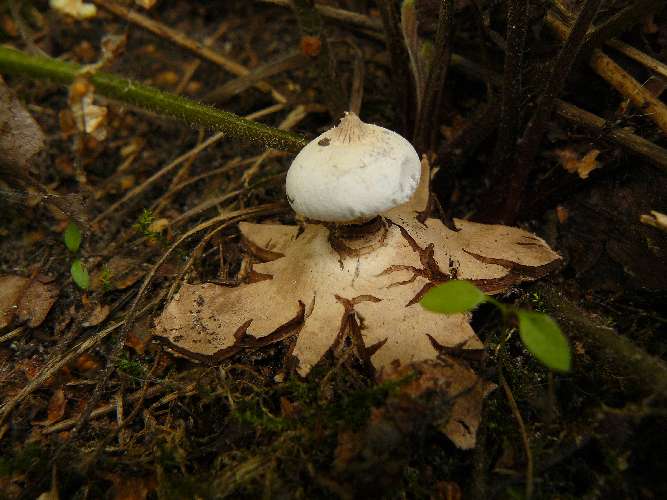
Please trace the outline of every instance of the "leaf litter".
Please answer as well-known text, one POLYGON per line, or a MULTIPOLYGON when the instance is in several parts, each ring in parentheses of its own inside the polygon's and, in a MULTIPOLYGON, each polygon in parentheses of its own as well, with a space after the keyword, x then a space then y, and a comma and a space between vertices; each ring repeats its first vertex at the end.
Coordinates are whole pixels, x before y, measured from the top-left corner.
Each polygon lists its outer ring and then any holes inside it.
POLYGON ((30 327, 37 327, 43 322, 59 294, 59 287, 48 278, 41 276, 30 278, 14 275, 0 276, 0 329, 8 326, 15 321, 24 322, 30 327))

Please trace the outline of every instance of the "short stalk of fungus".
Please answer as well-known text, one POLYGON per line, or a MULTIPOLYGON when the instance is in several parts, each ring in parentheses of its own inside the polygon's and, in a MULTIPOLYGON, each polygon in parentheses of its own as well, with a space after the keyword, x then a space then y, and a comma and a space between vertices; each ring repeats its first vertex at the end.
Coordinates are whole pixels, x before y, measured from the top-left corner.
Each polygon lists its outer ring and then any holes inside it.
MULTIPOLYGON (((298 373, 304 376, 339 341, 349 335, 360 357, 374 368, 379 377, 404 370, 407 365, 429 363, 447 348, 478 350, 483 347, 464 314, 442 315, 423 310, 418 301, 431 286, 452 279, 468 279, 487 293, 500 293, 513 284, 542 277, 559 264, 561 258, 540 238, 521 229, 497 225, 486 225, 455 219, 455 229, 448 228, 439 219, 427 218, 430 168, 425 158, 421 163, 412 145, 400 135, 381 127, 365 123, 349 112, 339 125, 321 134, 297 155, 287 174, 287 197, 295 211, 310 220, 304 226, 240 223, 239 229, 248 249, 261 262, 254 264, 248 282, 232 288, 210 283, 184 285, 157 321, 157 333, 173 350, 196 359, 222 359, 244 348, 270 344, 296 332, 297 338, 291 353, 296 359, 298 373)), ((470 382, 470 387, 457 387, 463 391, 473 388, 453 406, 451 419, 442 429, 461 448, 473 447, 482 399, 494 385, 481 381, 467 365, 447 355, 447 361, 457 367, 449 376, 470 382), (452 429, 453 421, 465 423, 452 429)))

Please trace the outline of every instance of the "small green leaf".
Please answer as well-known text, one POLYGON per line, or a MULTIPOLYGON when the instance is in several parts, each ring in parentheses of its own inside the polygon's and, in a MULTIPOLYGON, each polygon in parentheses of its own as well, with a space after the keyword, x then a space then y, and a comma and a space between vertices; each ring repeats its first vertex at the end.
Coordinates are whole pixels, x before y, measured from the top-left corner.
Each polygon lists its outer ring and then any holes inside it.
POLYGON ((89 288, 90 282, 90 278, 87 270, 84 265, 79 259, 75 259, 72 263, 70 271, 72 277, 74 281, 81 289, 86 290, 89 288))
POLYGON ((425 309, 446 314, 464 313, 471 310, 487 300, 484 293, 468 281, 462 280, 452 280, 432 288, 424 295, 420 302, 425 309))
POLYGON ((561 331, 557 323, 548 315, 536 312, 519 310, 517 314, 519 321, 519 328, 520 336, 526 348, 541 362, 549 368, 557 371, 566 372, 571 369, 571 352, 568 340, 561 331))
POLYGON ((69 251, 73 253, 77 252, 80 246, 82 237, 81 233, 77 225, 70 221, 64 233, 64 240, 65 244, 69 251))

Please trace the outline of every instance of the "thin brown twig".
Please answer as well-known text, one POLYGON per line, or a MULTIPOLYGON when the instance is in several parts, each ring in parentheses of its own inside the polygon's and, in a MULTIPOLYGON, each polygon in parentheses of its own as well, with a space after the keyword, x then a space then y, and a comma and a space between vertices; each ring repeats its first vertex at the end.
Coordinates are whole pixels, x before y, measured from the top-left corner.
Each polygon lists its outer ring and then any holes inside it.
MULTIPOLYGON (((41 431, 42 434, 49 434, 66 431, 75 426, 79 416, 66 419, 56 423, 41 431)), ((107 415, 113 412, 117 403, 108 403, 97 407, 91 413, 90 419, 107 415)), ((166 383, 151 387, 146 392, 144 397, 147 399, 153 398, 163 393, 171 388, 170 384, 166 383)), ((129 402, 133 402, 137 400, 141 397, 142 389, 124 398, 129 402)), ((190 391, 194 390, 195 384, 190 384, 180 391, 176 391, 176 394, 187 395, 190 391)))
MULTIPOLYGON (((219 66, 237 76, 245 76, 251 71, 244 66, 226 57, 197 41, 178 31, 111 0, 91 0, 96 4, 115 15, 173 43, 192 52, 198 56, 219 66)), ((277 103, 287 103, 286 97, 265 82, 260 82, 255 85, 259 90, 270 93, 277 103)))
MULTIPOLYGON (((203 236, 195 248, 190 254, 188 260, 180 271, 178 277, 173 282, 172 286, 171 286, 167 296, 169 301, 177 289, 185 280, 186 275, 194 263, 197 257, 201 255, 205 247, 211 239, 225 229, 229 227, 229 223, 222 223, 203 236)), ((276 209, 275 213, 279 213, 288 209, 284 206, 276 209)), ((241 219, 234 221, 238 223, 241 219)))
MULTIPOLYGON (((210 137, 205 141, 187 152, 181 155, 154 174, 147 179, 141 184, 132 189, 93 220, 92 224, 98 223, 112 213, 116 213, 121 206, 141 194, 163 177, 181 164, 210 146, 222 140, 225 136, 224 132, 219 132, 210 137)), ((268 114, 282 110, 285 107, 281 104, 276 104, 262 110, 248 115, 244 118, 251 119, 255 119, 268 114)))
POLYGON ((87 474, 100 457, 105 447, 118 435, 121 446, 124 442, 124 431, 139 413, 143 407, 149 387, 149 382, 156 370, 162 357, 162 349, 155 356, 154 362, 145 379, 134 406, 130 413, 126 417, 123 415, 124 403, 124 399, 121 394, 116 396, 117 401, 116 404, 118 418, 116 427, 111 429, 107 434, 97 445, 93 452, 86 461, 84 468, 87 474))
MULTIPOLYGON (((31 380, 16 394, 10 399, 4 402, 0 407, 0 428, 14 409, 26 398, 45 383, 49 378, 53 376, 61 369, 68 364, 99 344, 103 340, 123 325, 124 321, 119 321, 102 330, 82 341, 70 349, 67 353, 60 356, 56 359, 49 359, 46 365, 35 378, 31 380)), ((161 294, 139 312, 136 316, 141 316, 149 309, 159 302, 162 298, 161 294)))
MULTIPOLYGON (((341 22, 348 25, 366 30, 379 31, 383 28, 378 20, 362 14, 355 12, 325 5, 317 5, 316 3, 315 7, 322 16, 341 22)), ((293 7, 293 2, 290 0, 256 0, 262 3, 267 3, 289 8, 293 7)))
MULTIPOLYGON (((641 110, 646 112, 646 116, 650 119, 667 135, 667 106, 627 72, 599 49, 594 49, 590 61, 591 67, 620 93, 641 110)), ((565 38, 568 34, 570 28, 551 11, 546 17, 547 24, 559 37, 565 38)))
MULTIPOLYGON (((174 92, 176 94, 182 93, 190 82, 195 73, 202 63, 201 59, 196 59, 187 65, 185 72, 178 84, 174 92)), ((203 44, 205 47, 209 48, 222 36, 226 33, 230 26, 229 21, 223 21, 214 33, 204 39, 203 44)))
POLYGON ((18 337, 23 334, 25 330, 25 326, 20 326, 5 334, 1 336, 0 337, 0 344, 18 337))
POLYGON ((591 52, 594 48, 598 48, 606 41, 619 35, 637 23, 651 14, 663 9, 666 5, 664 0, 633 0, 631 3, 601 23, 590 30, 586 37, 584 49, 585 54, 591 52))
POLYGON ((591 57, 590 64, 593 69, 619 92, 628 99, 660 128, 665 136, 667 136, 667 106, 613 60, 599 49, 595 49, 591 57))
POLYGON ((526 457, 526 468, 525 477, 526 481, 525 490, 525 499, 530 500, 532 497, 534 488, 533 479, 534 466, 533 465, 533 458, 529 440, 526 430, 524 422, 511 390, 504 376, 501 365, 499 368, 499 381, 507 398, 510 408, 519 428, 526 457))
POLYGON ((564 101, 557 99, 555 103, 555 111, 557 115, 576 125, 580 125, 593 131, 602 138, 610 140, 618 144, 625 149, 633 153, 643 157, 664 170, 667 170, 667 150, 623 128, 615 127, 610 127, 606 121, 600 117, 596 115, 564 101))
POLYGON ((229 81, 213 90, 206 95, 203 100, 207 102, 221 103, 244 91, 253 85, 258 81, 304 66, 309 59, 300 51, 292 51, 282 55, 275 60, 259 66, 246 75, 229 81))

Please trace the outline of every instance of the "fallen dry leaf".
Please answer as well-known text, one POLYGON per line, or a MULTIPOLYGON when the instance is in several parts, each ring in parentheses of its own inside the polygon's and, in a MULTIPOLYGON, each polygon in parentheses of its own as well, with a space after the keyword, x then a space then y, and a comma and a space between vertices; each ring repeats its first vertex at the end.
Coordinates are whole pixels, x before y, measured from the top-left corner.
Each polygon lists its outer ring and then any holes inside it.
POLYGON ((66 407, 66 400, 64 392, 62 389, 57 389, 52 396, 49 402, 47 413, 47 423, 50 424, 54 423, 61 419, 64 416, 66 407))
POLYGON ((50 425, 60 420, 64 416, 66 408, 66 400, 64 392, 62 388, 55 390, 49 401, 47 412, 47 419, 39 421, 34 421, 33 424, 40 425, 50 425))
POLYGON ((73 364, 75 369, 81 372, 89 372, 96 371, 102 366, 92 355, 85 353, 75 360, 73 364))
POLYGON ((144 354, 146 347, 150 341, 152 336, 151 320, 149 316, 145 316, 145 317, 135 322, 134 323, 132 328, 128 333, 125 344, 133 349, 140 355, 144 354))
POLYGON ((44 148, 44 135, 38 124, 10 89, 5 85, 4 81, 0 75, 0 162, 6 166, 24 167, 32 157, 44 148))
POLYGON ((27 359, 23 359, 17 362, 16 366, 17 370, 23 373, 27 380, 32 380, 36 378, 39 374, 43 366, 41 362, 35 357, 27 359))
POLYGON ((107 115, 107 107, 94 105, 94 87, 85 77, 78 77, 70 86, 68 100, 77 129, 81 132, 89 134, 97 140, 101 141, 105 139, 107 135, 106 123, 107 115))
POLYGON ((587 179, 592 171, 600 167, 600 163, 596 160, 601 151, 594 149, 587 152, 584 156, 580 157, 576 152, 569 148, 555 150, 555 153, 563 167, 570 173, 577 173, 581 179, 587 179))
POLYGON ((147 10, 151 9, 155 4, 158 0, 135 0, 135 3, 143 8, 147 10))
POLYGON ((446 435, 461 449, 470 449, 474 447, 476 439, 476 433, 480 423, 483 401, 486 396, 495 389, 496 385, 483 380, 476 375, 474 371, 463 363, 450 356, 443 356, 443 362, 425 361, 402 367, 385 375, 382 379, 389 380, 399 380, 415 372, 416 378, 401 387, 396 397, 418 398, 430 393, 451 401, 451 408, 447 415, 437 424, 439 429, 446 435))
POLYGON ((22 322, 26 322, 29 327, 39 326, 43 321, 57 298, 60 289, 53 283, 39 281, 41 277, 29 278, 13 275, 0 276, 0 329, 8 326, 15 318, 22 322))
POLYGON ((96 326, 103 322, 108 316, 111 310, 109 305, 95 302, 95 303, 90 304, 89 311, 84 322, 83 321, 82 326, 87 327, 96 326))
POLYGON ((130 257, 118 256, 114 256, 103 266, 94 273, 91 280, 92 290, 99 290, 108 287, 114 289, 121 290, 129 287, 136 283, 145 273, 141 266, 141 261, 130 257))
POLYGON ((111 498, 115 500, 144 500, 158 487, 157 479, 152 476, 141 478, 129 478, 125 475, 115 474, 108 474, 106 478, 113 483, 112 494, 111 498))

